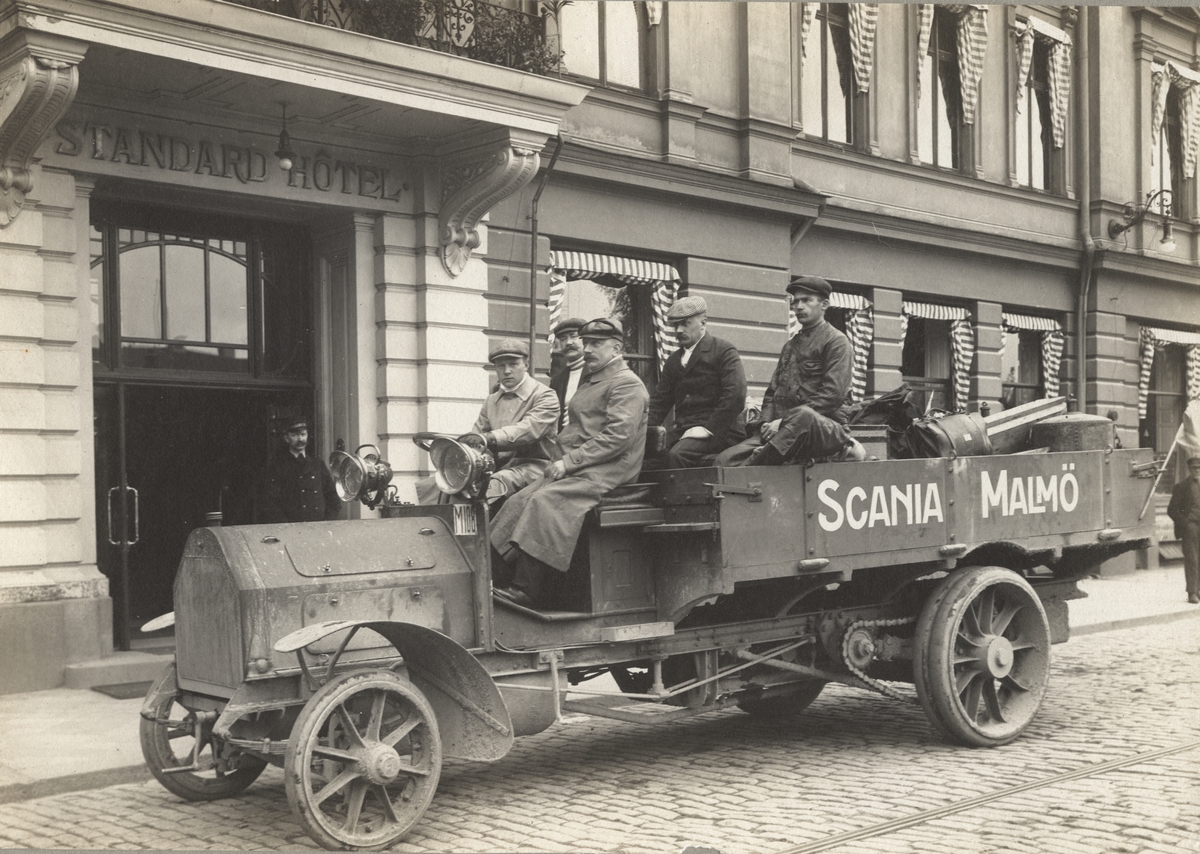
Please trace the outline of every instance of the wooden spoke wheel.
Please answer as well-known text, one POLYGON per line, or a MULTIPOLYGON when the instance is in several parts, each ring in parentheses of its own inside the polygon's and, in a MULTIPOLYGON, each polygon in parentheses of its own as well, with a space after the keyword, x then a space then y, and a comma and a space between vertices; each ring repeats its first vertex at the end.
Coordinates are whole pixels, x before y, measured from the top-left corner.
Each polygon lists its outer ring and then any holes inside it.
POLYGON ((761 699, 738 701, 738 708, 754 717, 773 719, 787 718, 799 715, 815 701, 827 683, 821 680, 814 680, 801 683, 788 693, 761 699))
POLYGON ((175 665, 171 664, 153 685, 148 696, 157 698, 152 709, 154 720, 141 719, 139 731, 143 756, 150 771, 167 790, 188 801, 208 801, 234 796, 255 782, 268 763, 262 758, 232 749, 211 733, 216 716, 210 715, 197 726, 197 713, 179 705, 175 665), (177 770, 193 766, 195 770, 177 770))
POLYGON ((919 620, 915 645, 914 678, 921 704, 935 727, 950 739, 968 746, 997 746, 1014 740, 1033 720, 1045 695, 1050 669, 1050 629, 1040 598, 1025 580, 1010 570, 998 567, 967 568, 947 578, 926 605, 919 620))
POLYGON ((308 835, 327 849, 374 850, 395 844, 416 824, 433 798, 440 777, 443 750, 434 714, 427 700, 413 685, 390 671, 358 671, 337 677, 313 694, 294 725, 285 759, 285 784, 288 800, 308 835))

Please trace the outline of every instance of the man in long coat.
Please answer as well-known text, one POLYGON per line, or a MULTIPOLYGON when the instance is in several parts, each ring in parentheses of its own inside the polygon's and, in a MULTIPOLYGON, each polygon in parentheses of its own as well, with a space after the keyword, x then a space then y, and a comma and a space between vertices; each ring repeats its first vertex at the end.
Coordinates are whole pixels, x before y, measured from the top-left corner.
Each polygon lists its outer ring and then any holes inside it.
POLYGON ((1174 524, 1176 536, 1182 541, 1186 589, 1189 603, 1200 604, 1200 456, 1193 456, 1188 461, 1190 476, 1175 485, 1167 511, 1174 524))
POLYGON ((549 572, 567 572, 587 513, 613 488, 635 480, 641 469, 646 438, 648 394, 642 382, 625 363, 623 327, 618 320, 600 319, 589 322, 580 330, 588 375, 568 404, 569 424, 558 437, 563 457, 549 466, 541 478, 509 499, 497 515, 491 529, 491 545, 514 570, 512 585, 496 589, 498 596, 527 607, 540 607, 545 601, 544 588, 549 572))
POLYGON ((802 329, 785 344, 764 398, 758 430, 747 424, 748 439, 719 454, 715 464, 725 466, 752 465, 775 465, 827 459, 865 460, 865 451, 841 422, 838 412, 849 393, 852 369, 852 349, 845 335, 824 319, 833 287, 823 278, 804 276, 792 279, 787 286, 793 313, 802 329))
POLYGON ((717 454, 743 439, 745 434, 741 416, 744 409, 747 385, 740 356, 734 344, 706 333, 707 305, 703 297, 689 296, 676 301, 668 310, 667 319, 674 329, 680 347, 667 360, 649 405, 648 426, 656 427, 662 424, 669 411, 674 410, 674 423, 666 438, 666 465, 672 469, 709 465, 717 454))
MULTIPOLYGON (((471 431, 481 435, 488 448, 495 455, 498 468, 489 481, 487 498, 493 501, 516 492, 537 479, 557 454, 557 436, 559 417, 558 397, 552 390, 528 374, 529 346, 522 339, 504 338, 494 343, 490 349, 489 359, 497 374, 498 386, 486 399, 471 431)), ((439 491, 432 476, 417 481, 416 488, 419 504, 445 503, 450 499, 439 491)))
POLYGON ((267 468, 258 522, 267 523, 322 521, 336 518, 340 511, 341 503, 328 468, 323 460, 308 453, 309 432, 307 418, 299 417, 289 423, 284 434, 284 447, 267 468))

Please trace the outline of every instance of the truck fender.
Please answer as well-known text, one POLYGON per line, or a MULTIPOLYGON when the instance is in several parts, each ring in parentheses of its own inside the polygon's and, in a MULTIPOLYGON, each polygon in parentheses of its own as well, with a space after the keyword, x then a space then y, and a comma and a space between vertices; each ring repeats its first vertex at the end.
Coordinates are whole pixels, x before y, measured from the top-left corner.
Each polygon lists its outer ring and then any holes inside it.
POLYGON ((472 654, 453 640, 432 629, 406 622, 371 620, 342 620, 315 623, 284 636, 275 643, 274 650, 282 653, 295 652, 330 635, 356 626, 372 630, 388 640, 402 656, 409 679, 426 697, 434 711, 446 756, 473 760, 490 761, 504 757, 512 747, 514 735, 510 714, 492 677, 472 654))

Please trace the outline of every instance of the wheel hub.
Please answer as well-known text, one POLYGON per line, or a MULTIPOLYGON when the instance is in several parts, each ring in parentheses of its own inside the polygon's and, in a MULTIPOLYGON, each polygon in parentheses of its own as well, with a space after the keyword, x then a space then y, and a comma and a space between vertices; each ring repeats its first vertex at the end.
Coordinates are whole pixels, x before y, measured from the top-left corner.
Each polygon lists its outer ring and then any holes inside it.
POLYGON ((1008 675, 1013 666, 1014 660, 1013 648, 1010 641, 1002 636, 994 636, 987 645, 984 660, 985 668, 993 678, 1002 678, 1008 675))
POLYGON ((860 628, 853 631, 847 640, 846 651, 850 664, 860 669, 864 669, 872 662, 876 649, 873 635, 869 630, 860 628))
POLYGON ((394 748, 377 742, 367 746, 359 760, 360 767, 363 774, 372 784, 385 784, 391 782, 399 775, 401 768, 401 761, 397 752, 394 748))

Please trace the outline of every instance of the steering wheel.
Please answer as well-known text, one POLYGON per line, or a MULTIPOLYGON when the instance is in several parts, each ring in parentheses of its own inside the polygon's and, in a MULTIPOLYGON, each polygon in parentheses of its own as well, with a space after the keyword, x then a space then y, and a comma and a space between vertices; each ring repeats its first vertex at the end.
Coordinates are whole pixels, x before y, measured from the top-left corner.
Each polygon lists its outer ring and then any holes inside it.
POLYGON ((481 453, 487 450, 486 442, 481 434, 472 432, 457 436, 449 434, 430 432, 420 432, 413 435, 414 444, 428 452, 433 441, 440 438, 452 439, 481 453))
POLYGON ((429 451, 431 445, 434 440, 440 438, 453 439, 457 438, 450 434, 430 432, 421 432, 414 434, 413 439, 414 444, 426 451, 429 451))

